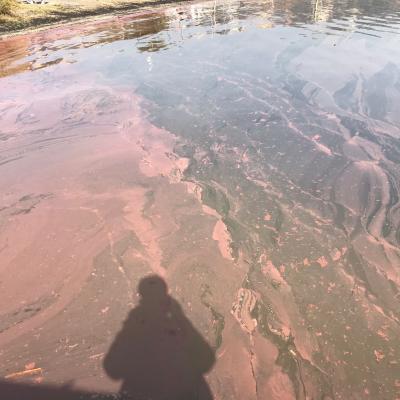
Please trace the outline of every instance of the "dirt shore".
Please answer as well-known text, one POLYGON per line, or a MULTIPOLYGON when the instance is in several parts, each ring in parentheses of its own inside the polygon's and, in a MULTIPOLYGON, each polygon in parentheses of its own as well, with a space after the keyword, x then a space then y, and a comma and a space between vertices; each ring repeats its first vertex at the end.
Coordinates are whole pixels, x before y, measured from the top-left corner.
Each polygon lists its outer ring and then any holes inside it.
POLYGON ((0 37, 10 34, 17 33, 24 30, 30 30, 44 27, 56 23, 74 21, 84 18, 124 12, 145 8, 165 5, 178 2, 174 0, 55 0, 51 0, 46 4, 19 4, 12 16, 8 16, 0 15, 0 37))

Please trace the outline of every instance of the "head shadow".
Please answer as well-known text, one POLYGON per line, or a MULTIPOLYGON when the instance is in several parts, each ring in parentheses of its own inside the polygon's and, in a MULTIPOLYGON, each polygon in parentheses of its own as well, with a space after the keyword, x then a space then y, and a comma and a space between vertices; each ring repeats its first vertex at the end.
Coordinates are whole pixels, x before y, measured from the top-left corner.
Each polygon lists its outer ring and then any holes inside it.
POLYGON ((215 355, 213 350, 184 314, 182 309, 176 300, 169 295, 167 285, 161 277, 154 275, 142 279, 138 285, 139 303, 135 308, 131 310, 120 331, 117 335, 105 357, 103 365, 108 376, 121 382, 120 396, 124 399, 141 400, 212 400, 213 396, 204 378, 204 374, 210 371, 215 361, 215 355))

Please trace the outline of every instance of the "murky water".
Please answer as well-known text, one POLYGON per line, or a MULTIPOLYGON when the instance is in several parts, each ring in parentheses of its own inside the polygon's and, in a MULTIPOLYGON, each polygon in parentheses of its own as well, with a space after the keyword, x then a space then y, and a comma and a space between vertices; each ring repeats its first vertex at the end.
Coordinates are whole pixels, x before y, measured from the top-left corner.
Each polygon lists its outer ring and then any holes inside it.
POLYGON ((102 369, 103 357, 132 304, 131 294, 142 277, 151 272, 163 276, 185 313, 216 352, 216 362, 206 378, 215 399, 400 399, 400 3, 396 1, 312 1, 218 1, 188 4, 60 27, 0 40, 0 347, 0 372, 3 377, 34 363, 42 370, 28 378, 36 382, 59 383, 75 380, 79 386, 98 391, 117 390, 102 369))

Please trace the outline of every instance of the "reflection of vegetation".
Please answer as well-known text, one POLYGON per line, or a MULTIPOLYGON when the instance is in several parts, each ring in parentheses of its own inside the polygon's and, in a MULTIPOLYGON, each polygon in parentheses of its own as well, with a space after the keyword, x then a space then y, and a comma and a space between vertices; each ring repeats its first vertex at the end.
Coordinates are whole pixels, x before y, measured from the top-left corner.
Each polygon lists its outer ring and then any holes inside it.
POLYGON ((332 17, 333 9, 333 5, 332 0, 316 0, 314 11, 314 21, 317 22, 323 21, 327 21, 332 17))
POLYGON ((138 49, 142 51, 147 51, 146 47, 153 48, 148 51, 158 51, 154 48, 162 48, 166 46, 165 42, 161 39, 155 39, 153 35, 157 34, 162 31, 168 28, 169 24, 168 18, 162 14, 155 16, 151 14, 152 17, 143 19, 143 14, 140 19, 135 17, 121 21, 119 20, 115 20, 108 23, 99 25, 93 27, 86 33, 89 35, 99 35, 95 40, 91 39, 87 47, 97 44, 107 43, 111 43, 118 40, 133 40, 131 39, 145 38, 142 46, 139 39, 138 42, 138 49))
POLYGON ((169 20, 164 14, 160 14, 156 16, 157 17, 152 16, 152 18, 137 20, 124 25, 122 30, 123 34, 123 39, 129 39, 143 37, 149 35, 153 35, 158 33, 168 28, 168 24, 169 20))
MULTIPOLYGON (((153 12, 150 18, 143 18, 142 14, 140 21, 136 16, 128 18, 122 21, 118 20, 114 20, 100 24, 88 25, 84 28, 84 32, 82 42, 72 41, 63 47, 73 49, 73 48, 88 47, 104 43, 111 43, 117 40, 129 40, 144 37, 147 39, 141 43, 139 39, 137 45, 138 50, 143 52, 147 51, 154 52, 166 47, 169 44, 160 38, 154 38, 154 35, 168 28, 169 20, 164 14, 154 16, 153 12)), ((0 50, 0 77, 11 75, 31 69, 32 70, 42 68, 59 63, 63 58, 58 58, 54 60, 47 60, 47 50, 53 47, 50 43, 43 47, 43 51, 39 50, 36 54, 36 62, 20 62, 30 55, 29 49, 30 39, 24 35, 20 37, 10 38, 4 41, 0 50), (42 53, 46 53, 44 59, 38 62, 42 53)), ((65 39, 74 40, 67 36, 65 39)), ((2 20, 0 12, 0 25, 2 20)), ((9 0, 0 0, 0 4, 4 1, 9 0)), ((55 51, 59 48, 53 48, 55 51)))
POLYGON ((134 37, 140 37, 149 36, 143 40, 138 40, 137 45, 137 49, 142 52, 155 52, 167 47, 167 44, 163 38, 159 37, 154 37, 154 35, 167 29, 169 24, 168 18, 164 15, 158 15, 157 17, 149 20, 144 21, 141 23, 136 23, 135 30, 138 35, 134 37), (145 22, 145 24, 142 23, 145 22))
POLYGON ((163 39, 153 39, 155 40, 150 40, 146 42, 142 43, 138 40, 137 49, 141 52, 155 52, 167 47, 167 45, 163 39))

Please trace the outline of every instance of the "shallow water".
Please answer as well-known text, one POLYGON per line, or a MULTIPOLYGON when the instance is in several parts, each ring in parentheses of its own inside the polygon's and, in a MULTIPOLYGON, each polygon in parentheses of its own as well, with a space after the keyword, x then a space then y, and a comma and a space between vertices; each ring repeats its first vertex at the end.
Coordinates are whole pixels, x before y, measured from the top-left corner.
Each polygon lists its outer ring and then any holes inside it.
POLYGON ((132 304, 131 294, 142 277, 152 272, 162 276, 189 319, 214 348, 217 360, 207 379, 215 399, 400 399, 400 139, 400 3, 396 1, 237 1, 193 3, 55 28, 0 40, 0 326, 0 372, 3 377, 33 362, 43 370, 29 380, 61 384, 73 379, 79 387, 108 392, 117 389, 102 370, 102 359, 132 304))

